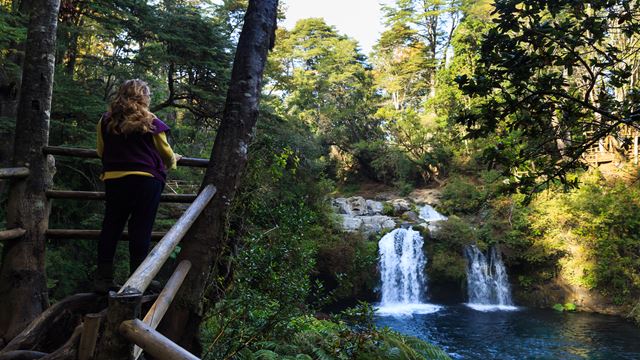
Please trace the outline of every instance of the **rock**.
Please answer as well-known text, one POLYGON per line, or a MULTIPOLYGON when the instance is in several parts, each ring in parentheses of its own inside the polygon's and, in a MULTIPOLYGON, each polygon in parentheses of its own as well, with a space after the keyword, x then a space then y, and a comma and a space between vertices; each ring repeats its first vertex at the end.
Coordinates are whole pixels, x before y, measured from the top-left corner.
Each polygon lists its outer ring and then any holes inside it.
POLYGON ((341 214, 342 218, 343 216, 342 226, 345 231, 350 231, 352 232, 356 231, 360 231, 363 224, 363 220, 360 218, 356 217, 346 214, 341 214))
POLYGON ((337 214, 350 214, 350 208, 346 198, 335 198, 334 200, 333 198, 331 205, 337 214))
POLYGON ((401 218, 405 220, 413 222, 417 222, 421 220, 420 219, 418 215, 415 212, 411 211, 407 211, 402 214, 401 218))
POLYGON ((370 200, 366 200, 366 203, 368 211, 368 215, 378 215, 382 214, 383 210, 383 203, 378 201, 370 200))
POLYGON ((382 228, 385 229, 394 229, 396 226, 396 222, 392 219, 390 217, 390 219, 383 222, 382 224, 382 228))
POLYGON ((393 207, 395 213, 402 213, 408 211, 410 211, 412 208, 411 204, 408 200, 404 199, 395 199, 391 201, 390 202, 393 207))
POLYGON ((367 235, 374 233, 378 233, 382 231, 382 229, 395 228, 395 221, 393 221, 391 217, 386 216, 382 215, 374 215, 372 216, 364 216, 360 217, 363 223, 363 232, 367 235))
POLYGON ((351 211, 347 213, 351 215, 358 216, 367 215, 368 210, 367 209, 367 204, 366 200, 362 197, 358 196, 354 197, 351 197, 346 199, 349 207, 351 211))

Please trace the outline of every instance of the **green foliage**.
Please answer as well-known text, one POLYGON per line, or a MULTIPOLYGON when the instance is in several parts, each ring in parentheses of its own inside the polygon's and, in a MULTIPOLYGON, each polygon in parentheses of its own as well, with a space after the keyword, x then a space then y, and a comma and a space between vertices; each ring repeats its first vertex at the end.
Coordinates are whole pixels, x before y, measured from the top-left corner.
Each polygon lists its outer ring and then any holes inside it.
POLYGON ((440 245, 441 246, 434 246, 432 250, 429 252, 430 258, 428 265, 427 271, 429 275, 429 281, 433 283, 443 283, 462 284, 466 279, 467 264, 461 252, 448 249, 444 246, 440 245))
MULTIPOLYGON (((316 359, 346 360, 357 359, 425 359, 440 360, 451 359, 448 355, 437 347, 416 338, 401 335, 388 329, 378 330, 371 326, 354 328, 349 325, 349 320, 357 319, 357 323, 366 323, 372 321, 373 312, 370 306, 362 304, 358 307, 347 311, 334 321, 320 320, 307 316, 295 318, 289 322, 290 336, 282 336, 266 341, 261 341, 239 351, 236 358, 243 359, 316 359)), ((215 359, 210 354, 206 354, 204 359, 215 359)))
POLYGON ((392 204, 388 202, 383 202, 383 207, 382 214, 389 216, 394 216, 395 212, 395 210, 392 204))
POLYGON ((573 312, 577 310, 577 306, 573 303, 567 303, 563 305, 564 304, 555 303, 552 308, 557 311, 560 312, 568 311, 569 312, 573 312))
POLYGON ((326 234, 323 241, 318 246, 318 250, 315 270, 317 278, 322 281, 325 292, 331 294, 331 301, 337 301, 364 298, 369 298, 379 279, 376 270, 378 259, 378 249, 376 241, 367 241, 359 234, 337 233, 335 234, 326 234))
POLYGON ((484 199, 484 195, 480 189, 479 191, 479 186, 461 178, 452 178, 442 192, 441 202, 444 212, 448 214, 469 214, 478 212, 483 204, 484 199))
POLYGON ((579 159, 594 143, 610 134, 619 135, 623 128, 619 125, 632 122, 637 111, 638 93, 632 86, 636 55, 626 56, 637 51, 635 40, 640 33, 640 10, 635 2, 627 0, 611 2, 586 2, 578 4, 571 0, 544 2, 532 0, 499 0, 494 3, 494 26, 487 31, 480 48, 480 57, 472 75, 463 74, 457 78, 460 88, 476 102, 473 107, 462 109, 458 118, 472 137, 490 139, 496 136, 496 141, 486 141, 484 157, 491 167, 499 164, 506 175, 511 175, 520 188, 530 194, 558 180, 569 187, 578 185, 568 177, 571 171, 583 167, 579 159))

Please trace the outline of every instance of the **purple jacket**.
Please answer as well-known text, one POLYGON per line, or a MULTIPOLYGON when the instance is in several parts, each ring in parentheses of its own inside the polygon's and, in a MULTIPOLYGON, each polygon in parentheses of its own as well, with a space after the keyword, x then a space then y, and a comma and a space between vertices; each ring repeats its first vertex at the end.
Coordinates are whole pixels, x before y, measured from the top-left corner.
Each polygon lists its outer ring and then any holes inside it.
POLYGON ((107 129, 110 114, 107 113, 102 116, 101 126, 104 148, 102 158, 103 172, 114 171, 138 171, 150 173, 156 178, 164 182, 166 181, 167 173, 165 166, 160 155, 153 142, 153 135, 163 132, 169 132, 170 128, 163 122, 156 118, 153 121, 154 131, 147 133, 134 133, 126 135, 118 135, 109 133, 107 129))

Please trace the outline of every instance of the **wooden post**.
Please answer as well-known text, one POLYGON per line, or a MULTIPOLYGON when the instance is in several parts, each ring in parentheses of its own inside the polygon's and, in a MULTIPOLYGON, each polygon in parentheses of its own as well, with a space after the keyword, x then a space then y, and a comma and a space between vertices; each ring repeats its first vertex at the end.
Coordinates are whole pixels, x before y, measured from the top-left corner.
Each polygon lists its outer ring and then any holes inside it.
POLYGON ((19 178, 23 178, 28 176, 29 174, 29 169, 26 167, 17 167, 13 168, 4 168, 0 169, 0 179, 19 178))
POLYGON ((142 295, 140 292, 135 293, 117 294, 114 292, 109 292, 109 305, 104 329, 96 350, 95 360, 129 359, 132 356, 133 346, 129 341, 120 334, 119 328, 121 323, 127 320, 136 319, 140 313, 140 306, 142 295))
POLYGON ((6 240, 10 240, 19 238, 25 234, 26 232, 27 231, 21 228, 13 228, 15 229, 11 229, 0 231, 0 241, 6 240))
POLYGON ((167 233, 165 237, 153 248, 149 254, 117 293, 122 294, 130 292, 137 293, 135 292, 143 293, 169 257, 176 246, 182 239, 186 233, 212 198, 216 192, 216 188, 212 185, 207 185, 180 218, 167 233))
MULTIPOLYGON (((144 317, 143 322, 153 329, 156 329, 158 325, 161 321, 172 302, 176 294, 183 282, 188 272, 191 267, 191 263, 184 259, 177 267, 157 299, 144 317)), ((140 356, 143 349, 135 345, 133 359, 135 360, 140 356)))
POLYGON ((128 339, 156 358, 166 360, 198 360, 200 359, 176 344, 138 319, 124 321, 120 326, 120 332, 128 339))
POLYGON ((95 349, 100 325, 103 315, 101 314, 87 314, 84 318, 83 327, 83 331, 81 336, 80 343, 78 349, 78 360, 87 360, 92 359, 95 349))

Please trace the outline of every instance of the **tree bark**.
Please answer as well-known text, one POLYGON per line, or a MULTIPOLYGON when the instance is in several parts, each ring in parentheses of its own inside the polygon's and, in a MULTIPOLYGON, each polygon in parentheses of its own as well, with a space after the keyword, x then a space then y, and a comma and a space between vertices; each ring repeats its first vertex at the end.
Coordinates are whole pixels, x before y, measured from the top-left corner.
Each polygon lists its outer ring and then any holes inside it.
POLYGON ((226 228, 228 212, 247 162, 248 145, 253 140, 261 92, 262 76, 268 53, 275 40, 277 0, 251 0, 249 4, 246 14, 236 53, 222 121, 217 133, 209 164, 204 178, 203 185, 213 184, 219 190, 191 229, 183 241, 178 261, 189 260, 192 264, 192 269, 161 326, 161 332, 192 353, 198 355, 202 352, 197 336, 203 313, 203 303, 206 289, 217 278, 218 270, 224 271, 225 265, 224 253, 227 247, 226 228))
POLYGON ((45 270, 45 234, 48 224, 49 206, 44 192, 50 184, 53 171, 53 162, 43 155, 42 148, 47 145, 48 139, 55 57, 55 41, 59 0, 32 0, 25 52, 21 89, 17 115, 13 162, 13 167, 28 167, 31 175, 24 180, 11 183, 7 215, 7 228, 22 228, 28 231, 22 238, 6 242, 2 254, 2 266, 0 270, 0 337, 7 343, 48 306, 48 301, 45 270))

